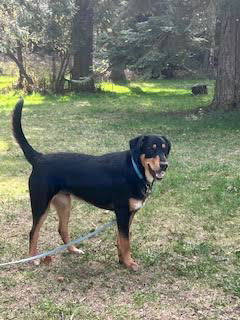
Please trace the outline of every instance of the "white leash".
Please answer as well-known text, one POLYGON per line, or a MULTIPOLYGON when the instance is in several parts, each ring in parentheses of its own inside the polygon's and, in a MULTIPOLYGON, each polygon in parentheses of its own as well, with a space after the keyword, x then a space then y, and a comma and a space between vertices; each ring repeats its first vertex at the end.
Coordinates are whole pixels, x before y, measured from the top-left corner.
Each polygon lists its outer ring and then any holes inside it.
POLYGON ((97 228, 95 231, 91 232, 84 236, 82 236, 66 244, 60 246, 54 249, 32 257, 26 258, 19 260, 10 262, 2 263, 1 262, 0 267, 17 264, 24 263, 32 261, 36 259, 39 259, 50 255, 54 255, 59 252, 63 251, 70 246, 73 245, 77 244, 83 241, 93 237, 97 235, 99 233, 103 231, 117 222, 116 221, 115 219, 97 228))

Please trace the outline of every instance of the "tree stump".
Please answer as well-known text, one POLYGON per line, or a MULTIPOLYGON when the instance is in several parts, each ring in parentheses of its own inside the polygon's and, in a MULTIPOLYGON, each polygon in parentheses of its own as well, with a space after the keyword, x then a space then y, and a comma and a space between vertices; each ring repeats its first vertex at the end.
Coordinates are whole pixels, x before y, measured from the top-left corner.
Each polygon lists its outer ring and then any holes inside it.
POLYGON ((113 83, 117 84, 126 83, 127 81, 125 73, 124 68, 120 66, 121 67, 117 67, 116 66, 112 67, 111 71, 110 78, 113 82, 113 83))
POLYGON ((208 92, 207 85, 203 84, 196 84, 198 85, 194 85, 191 89, 192 89, 192 94, 195 95, 201 95, 208 94, 208 92))
POLYGON ((172 66, 168 66, 166 67, 161 70, 161 74, 163 75, 165 79, 172 79, 176 77, 176 71, 174 67, 172 66))

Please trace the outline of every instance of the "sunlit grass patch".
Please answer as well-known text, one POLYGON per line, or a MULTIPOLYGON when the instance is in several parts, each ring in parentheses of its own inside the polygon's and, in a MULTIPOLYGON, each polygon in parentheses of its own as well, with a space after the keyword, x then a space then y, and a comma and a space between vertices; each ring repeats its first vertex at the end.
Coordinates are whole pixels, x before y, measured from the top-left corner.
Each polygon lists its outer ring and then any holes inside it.
POLYGON ((17 79, 17 77, 16 76, 2 75, 0 77, 0 90, 4 88, 12 87, 15 83, 17 79))
POLYGON ((116 97, 112 96, 111 99, 121 99, 121 111, 126 110, 129 112, 144 112, 146 107, 149 107, 152 111, 169 112, 185 112, 192 109, 205 108, 210 104, 213 98, 213 82, 204 80, 209 88, 209 94, 203 95, 193 96, 191 92, 191 88, 194 83, 194 80, 181 80, 179 81, 175 80, 171 81, 163 80, 146 82, 142 81, 134 82, 120 85, 105 82, 101 84, 101 88, 106 94, 105 98, 107 101, 107 94, 116 94, 116 97))
POLYGON ((105 82, 101 83, 100 87, 102 91, 106 92, 121 93, 131 93, 131 90, 125 85, 113 84, 115 83, 109 82, 105 82))
MULTIPOLYGON (((147 81, 149 82, 141 81, 135 81, 124 84, 115 84, 112 82, 102 82, 100 85, 101 90, 106 92, 123 93, 128 93, 128 94, 132 93, 137 94, 145 93, 149 93, 180 94, 178 95, 185 94, 191 94, 191 87, 197 82, 194 80, 188 79, 190 80, 169 80, 147 81)), ((210 80, 204 80, 199 82, 207 85, 211 94, 214 84, 210 80)))
MULTIPOLYGON (((0 93, 0 112, 3 111, 11 110, 15 105, 19 98, 22 97, 29 103, 32 105, 36 105, 41 104, 46 100, 46 97, 41 95, 38 93, 34 93, 30 95, 26 95, 23 91, 19 90, 15 91, 11 90, 6 93, 7 94, 0 93)), ((49 104, 56 99, 53 95, 53 97, 49 96, 47 99, 49 104)))
POLYGON ((27 179, 25 176, 21 177, 14 176, 10 177, 12 176, 3 177, 3 175, 0 180, 0 198, 4 199, 7 197, 13 198, 17 198, 27 194, 28 190, 27 179))
POLYGON ((137 89, 142 90, 138 93, 158 93, 162 95, 182 95, 191 94, 190 90, 177 88, 167 87, 148 87, 140 84, 139 86, 134 84, 130 86, 130 88, 134 94, 134 92, 138 92, 137 89))
POLYGON ((0 141, 0 152, 6 151, 9 150, 9 143, 5 142, 7 141, 1 140, 0 141))
POLYGON ((129 84, 123 85, 116 84, 109 82, 103 82, 100 87, 102 91, 106 92, 121 93, 132 94, 155 93, 159 93, 167 95, 175 94, 179 95, 186 94, 190 94, 190 90, 177 88, 173 88, 169 83, 169 87, 164 86, 166 85, 160 86, 158 82, 157 84, 148 85, 148 83, 144 82, 133 82, 129 84))

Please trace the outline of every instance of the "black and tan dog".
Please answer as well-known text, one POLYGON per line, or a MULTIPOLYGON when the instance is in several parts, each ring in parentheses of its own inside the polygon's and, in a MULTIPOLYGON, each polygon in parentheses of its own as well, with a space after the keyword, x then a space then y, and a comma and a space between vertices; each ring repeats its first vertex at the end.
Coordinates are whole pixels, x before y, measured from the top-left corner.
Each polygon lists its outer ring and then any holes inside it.
MULTIPOLYGON (((37 255, 37 245, 40 229, 47 215, 48 208, 51 202, 56 209, 59 217, 59 232, 64 243, 70 242, 68 227, 72 195, 100 208, 114 211, 116 215, 118 230, 117 244, 119 259, 126 267, 135 270, 139 267, 130 254, 129 228, 135 212, 140 209, 150 192, 154 181, 162 179, 168 166, 167 158, 170 151, 170 142, 165 137, 152 135, 140 136, 130 140, 130 151, 111 153, 99 156, 88 155, 79 153, 65 153, 43 154, 36 151, 30 146, 23 133, 21 123, 23 101, 21 98, 13 111, 13 133, 27 160, 32 166, 32 172, 29 179, 29 187, 32 211, 33 224, 30 233, 30 256, 37 255)), ((70 246, 69 251, 73 253, 81 253, 75 246, 70 246)))

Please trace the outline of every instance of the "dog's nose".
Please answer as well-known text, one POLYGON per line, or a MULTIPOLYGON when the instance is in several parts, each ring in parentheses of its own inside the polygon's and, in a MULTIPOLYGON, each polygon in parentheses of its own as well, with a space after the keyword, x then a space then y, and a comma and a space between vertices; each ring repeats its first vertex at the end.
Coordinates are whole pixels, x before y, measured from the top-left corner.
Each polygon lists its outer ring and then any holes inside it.
POLYGON ((166 171, 168 167, 168 162, 160 162, 160 167, 161 171, 166 171))

